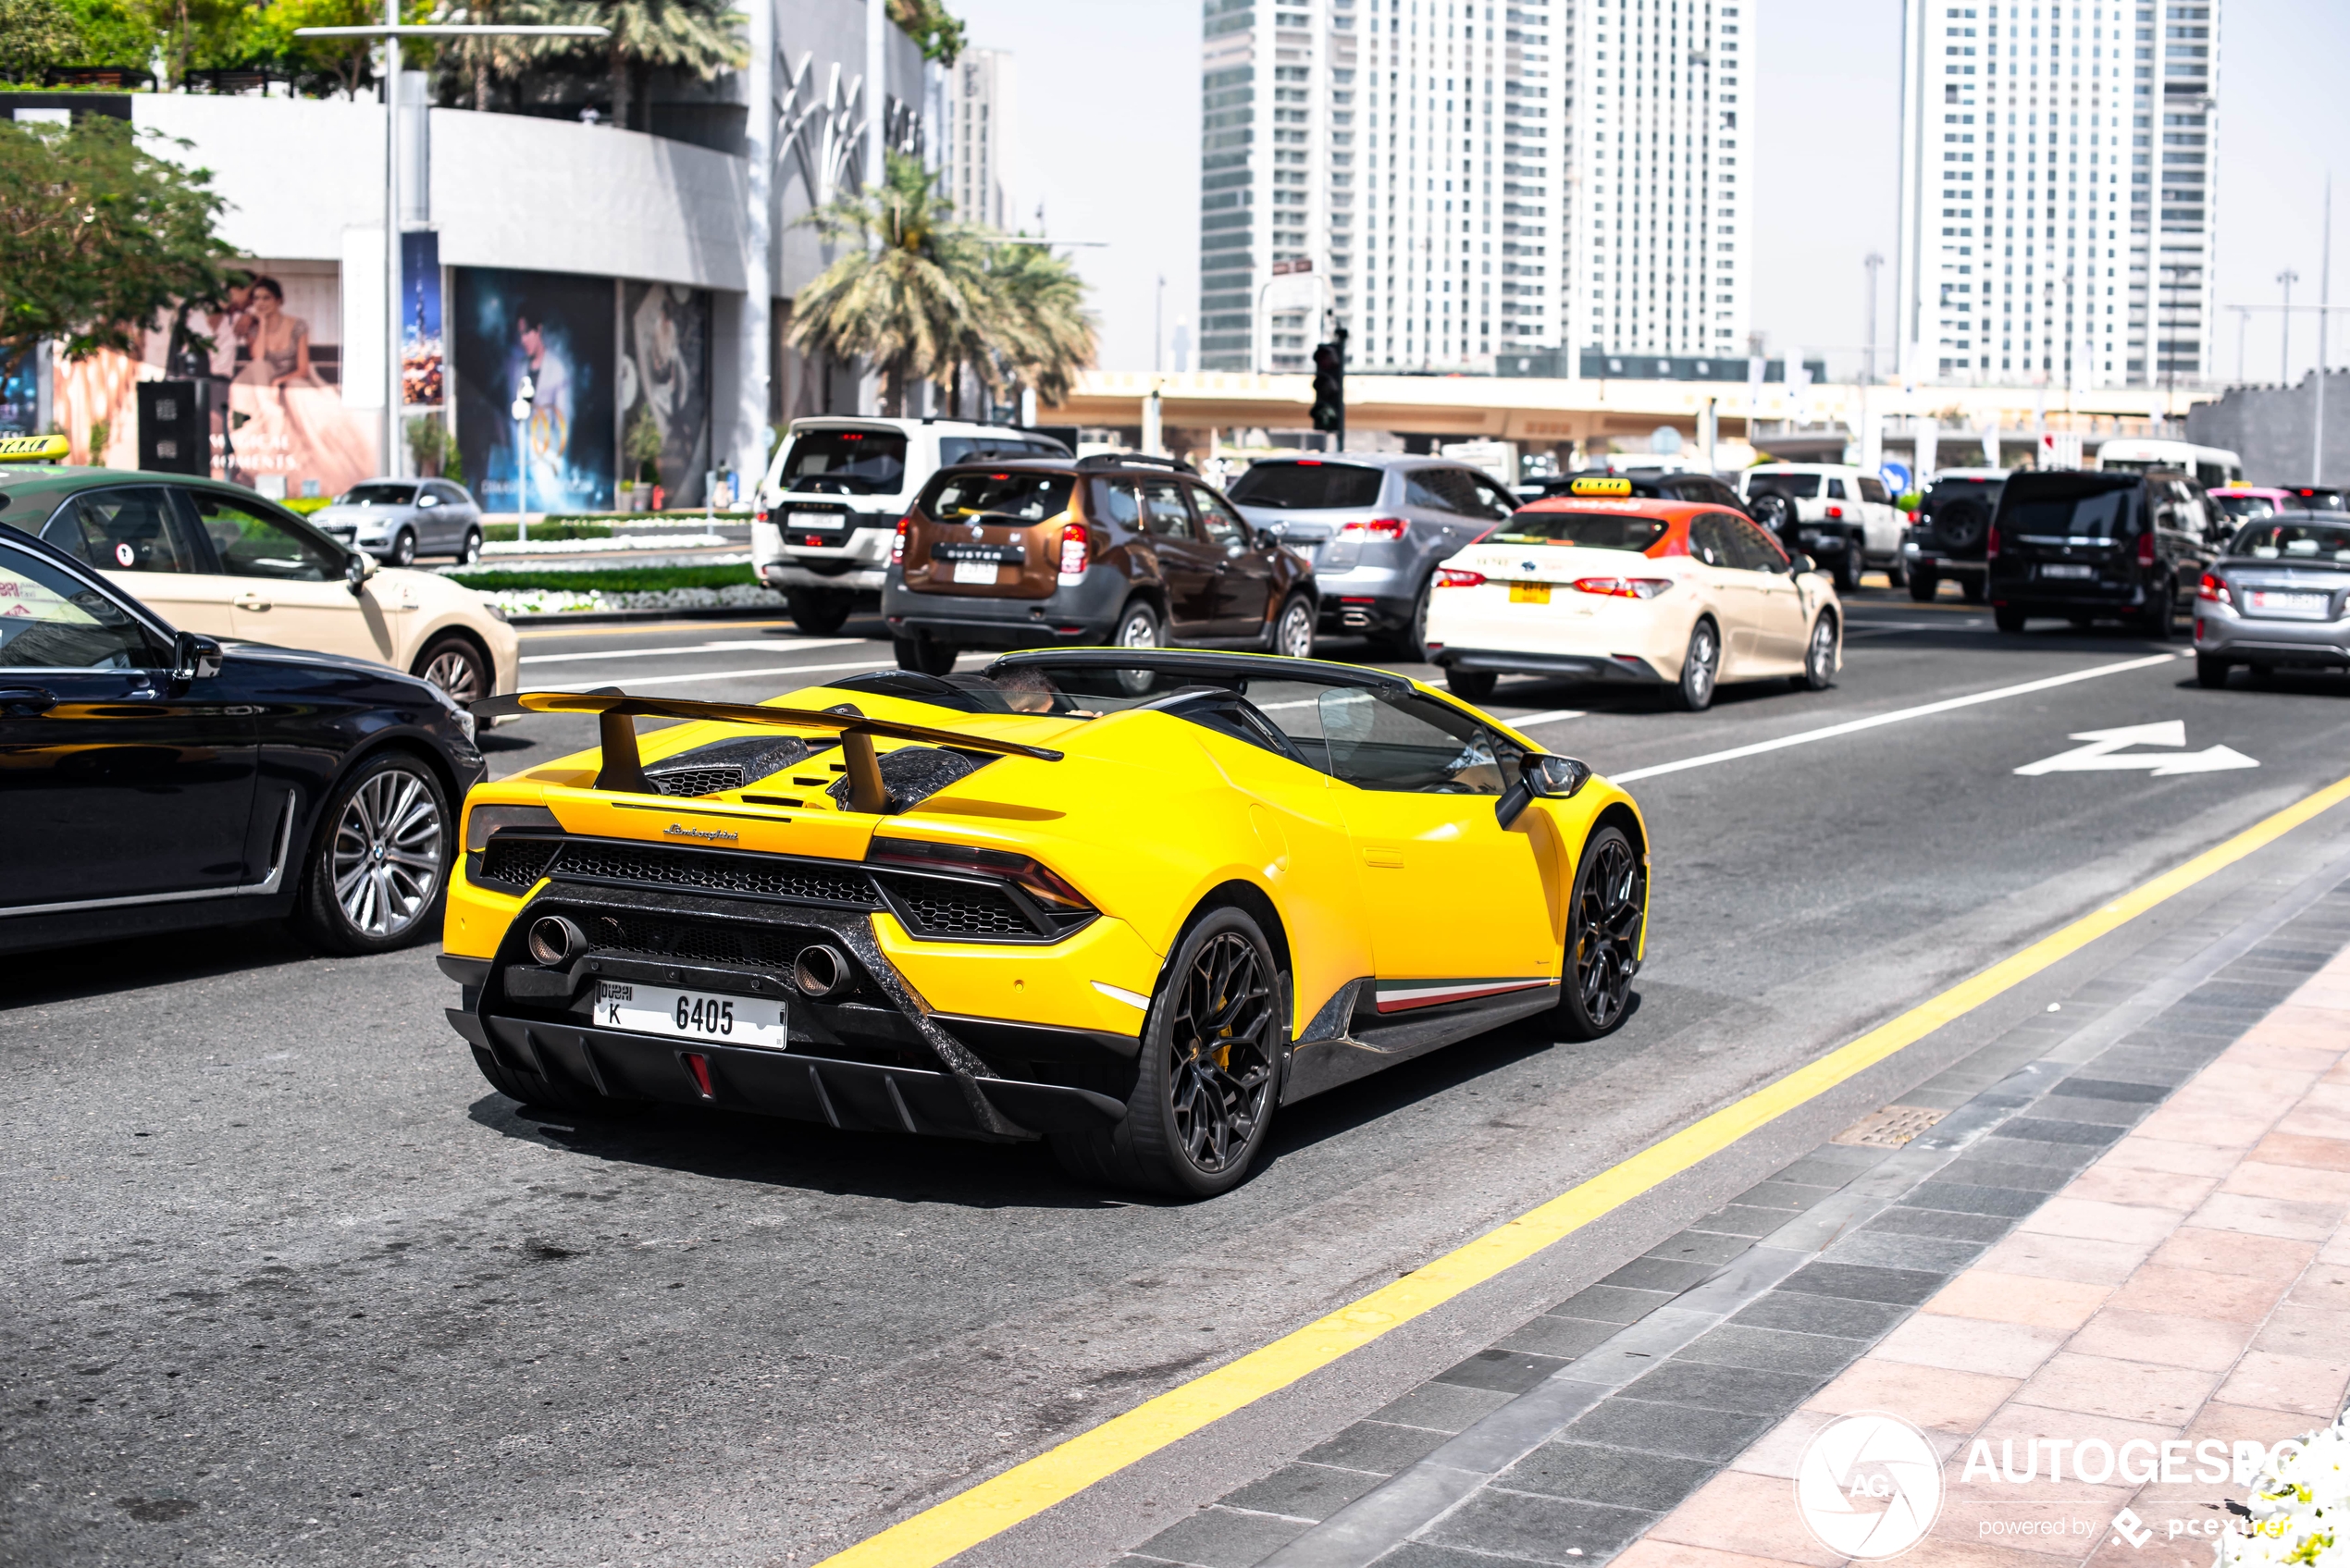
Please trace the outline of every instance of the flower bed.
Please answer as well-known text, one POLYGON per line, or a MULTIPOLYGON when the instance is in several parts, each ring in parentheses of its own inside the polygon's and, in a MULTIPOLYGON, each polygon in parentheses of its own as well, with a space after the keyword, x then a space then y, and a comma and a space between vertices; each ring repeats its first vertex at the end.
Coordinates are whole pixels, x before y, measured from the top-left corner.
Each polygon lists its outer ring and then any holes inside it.
POLYGON ((2330 1427, 2308 1435, 2294 1444, 2281 1444, 2255 1479, 2247 1505, 2229 1505, 2244 1518, 2218 1539, 2217 1568, 2284 1568, 2288 1565, 2330 1568, 2350 1563, 2350 1532, 2344 1527, 2350 1515, 2350 1411, 2330 1427))

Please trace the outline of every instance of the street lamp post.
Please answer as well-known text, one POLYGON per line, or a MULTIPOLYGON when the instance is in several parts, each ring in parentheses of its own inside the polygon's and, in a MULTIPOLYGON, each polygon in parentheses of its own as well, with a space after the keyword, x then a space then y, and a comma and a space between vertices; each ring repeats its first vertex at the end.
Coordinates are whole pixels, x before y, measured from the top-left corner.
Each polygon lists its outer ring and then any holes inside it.
POLYGON ((2275 281, 2281 285, 2282 291, 2282 312, 2281 319, 2281 352, 2280 387, 2289 384, 2289 347, 2291 307, 2290 294, 2293 285, 2300 279, 2297 271, 2288 268, 2276 276, 2275 281))
POLYGON ((398 166, 400 78, 402 69, 399 39, 509 36, 607 39, 611 30, 600 25, 406 24, 398 21, 399 0, 385 0, 385 23, 370 26, 315 27, 295 29, 294 36, 304 38, 374 38, 385 43, 384 91, 386 111, 384 335, 386 353, 382 459, 384 472, 396 475, 403 471, 400 422, 404 392, 400 300, 402 265, 398 166))

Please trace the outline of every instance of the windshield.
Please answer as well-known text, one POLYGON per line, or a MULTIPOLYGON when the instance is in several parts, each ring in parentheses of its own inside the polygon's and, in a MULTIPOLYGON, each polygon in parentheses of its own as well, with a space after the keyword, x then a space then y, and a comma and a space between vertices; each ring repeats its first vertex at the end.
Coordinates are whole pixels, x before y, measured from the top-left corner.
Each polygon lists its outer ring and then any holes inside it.
POLYGON ((1276 462, 1256 464, 1230 487, 1230 499, 1242 505, 1294 510, 1323 510, 1367 508, 1377 504, 1384 476, 1383 470, 1337 463, 1276 462))
POLYGON ((2138 490, 2134 484, 2086 489, 2072 482, 2052 492, 2045 490, 2020 496, 2010 488, 1998 523, 2002 532, 2025 537, 2113 539, 2134 533, 2133 500, 2138 490))
POLYGON ((1539 506, 1515 512, 1504 525, 1485 537, 1488 543, 1572 546, 1580 548, 1644 552, 1661 540, 1667 530, 1667 524, 1655 518, 1634 514, 1541 510, 1539 506))
POLYGON ((2323 562, 2328 564, 2350 562, 2350 527, 2320 524, 2280 523, 2257 525, 2240 530, 2229 547, 2228 554, 2263 560, 2323 562))
POLYGON ((2241 521, 2251 521, 2273 516, 2280 510, 2272 499, 2259 496, 2215 494, 2209 498, 2226 516, 2241 521))
POLYGON ((921 512, 934 522, 956 522, 985 516, 1022 523, 1042 522, 1068 511, 1074 481, 1066 474, 1025 472, 964 473, 945 474, 934 481, 921 505, 921 512))
POLYGON ((334 504, 341 506, 406 506, 414 503, 417 488, 411 484, 371 483, 357 485, 339 498, 334 504))
POLYGON ((1775 494, 1793 499, 1815 499, 1820 495, 1821 476, 1813 474, 1762 473, 1751 475, 1749 486, 1750 496, 1775 494))
POLYGON ((782 483, 786 489, 842 494, 891 494, 904 487, 907 439, 896 431, 817 429, 797 433, 782 471, 782 483))

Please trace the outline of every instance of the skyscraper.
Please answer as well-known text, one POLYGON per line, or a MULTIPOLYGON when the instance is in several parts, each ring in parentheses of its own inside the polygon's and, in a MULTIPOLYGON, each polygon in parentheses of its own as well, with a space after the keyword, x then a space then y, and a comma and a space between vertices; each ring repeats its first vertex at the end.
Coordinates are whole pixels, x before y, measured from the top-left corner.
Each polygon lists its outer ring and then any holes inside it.
POLYGON ((945 172, 946 188, 959 218, 1000 228, 1013 228, 1014 218, 1008 170, 1013 151, 1007 139, 1014 134, 1014 56, 1003 50, 966 49, 946 71, 945 172))
POLYGON ((1356 365, 1478 371, 1501 355, 1590 345, 1617 352, 1692 354, 1739 352, 1747 327, 1750 218, 1738 100, 1752 40, 1752 0, 1204 0, 1201 366, 1302 369, 1326 308, 1351 327, 1356 365), (1257 300, 1279 268, 1281 278, 1260 322, 1257 300))
POLYGON ((1950 4, 1948 0, 1907 0, 1905 19, 1903 176, 1897 334, 1905 375, 1925 379, 2021 381, 2080 388, 2200 378, 2210 366, 2212 300, 2210 177, 2217 139, 2219 0, 2075 0, 2067 4, 1950 4))

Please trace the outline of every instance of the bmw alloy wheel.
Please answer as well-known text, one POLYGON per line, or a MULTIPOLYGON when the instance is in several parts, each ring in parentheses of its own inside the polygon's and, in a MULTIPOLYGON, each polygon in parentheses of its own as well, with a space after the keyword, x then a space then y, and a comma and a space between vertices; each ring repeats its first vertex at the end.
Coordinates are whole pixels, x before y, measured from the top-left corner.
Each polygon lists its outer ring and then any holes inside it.
POLYGON ((347 799, 334 826, 329 849, 333 892, 352 930, 378 942, 403 936, 430 908, 440 888, 444 828, 439 803, 422 780, 404 769, 393 768, 365 779, 347 799))

